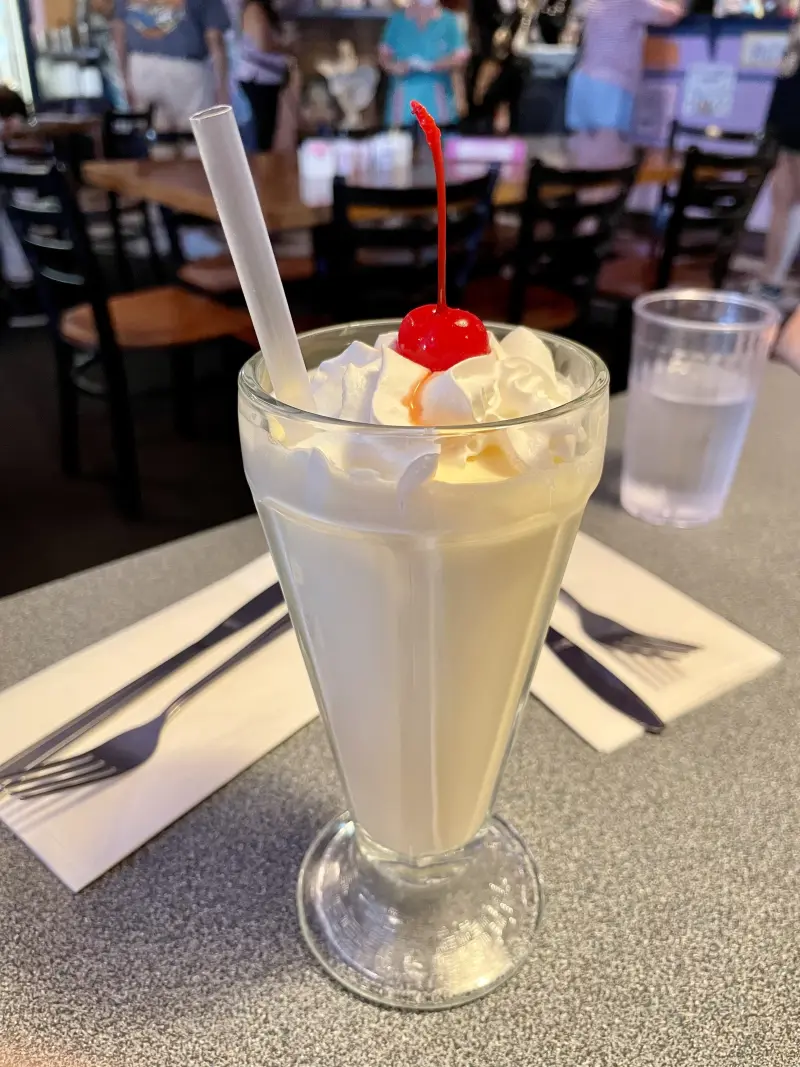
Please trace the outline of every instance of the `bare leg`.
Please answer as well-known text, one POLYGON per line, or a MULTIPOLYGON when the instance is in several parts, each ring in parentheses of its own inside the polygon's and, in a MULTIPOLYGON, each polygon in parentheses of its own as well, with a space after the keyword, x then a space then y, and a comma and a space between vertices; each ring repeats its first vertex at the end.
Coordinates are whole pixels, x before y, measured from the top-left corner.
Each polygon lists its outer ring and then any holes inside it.
POLYGON ((800 236, 800 231, 791 218, 793 208, 800 206, 800 153, 781 152, 773 175, 772 192, 772 216, 766 241, 763 280, 766 285, 782 284, 794 258, 800 236))
POLYGON ((800 310, 798 310, 788 320, 778 340, 776 347, 776 353, 778 358, 800 373, 800 310))
POLYGON ((781 259, 774 273, 775 283, 783 286, 800 249, 800 203, 795 203, 789 215, 781 259))

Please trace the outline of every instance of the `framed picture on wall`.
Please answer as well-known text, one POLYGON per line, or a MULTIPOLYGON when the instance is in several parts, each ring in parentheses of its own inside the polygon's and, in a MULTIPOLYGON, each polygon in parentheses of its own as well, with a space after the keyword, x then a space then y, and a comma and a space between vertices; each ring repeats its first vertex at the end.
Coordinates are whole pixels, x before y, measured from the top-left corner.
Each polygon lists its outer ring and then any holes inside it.
POLYGON ((697 121, 704 124, 710 121, 727 119, 733 111, 737 77, 735 68, 731 64, 712 62, 699 62, 689 65, 685 76, 681 114, 683 119, 689 121, 697 121))
POLYGON ((777 72, 787 47, 789 37, 788 33, 744 33, 741 40, 740 68, 746 70, 770 72, 777 72))

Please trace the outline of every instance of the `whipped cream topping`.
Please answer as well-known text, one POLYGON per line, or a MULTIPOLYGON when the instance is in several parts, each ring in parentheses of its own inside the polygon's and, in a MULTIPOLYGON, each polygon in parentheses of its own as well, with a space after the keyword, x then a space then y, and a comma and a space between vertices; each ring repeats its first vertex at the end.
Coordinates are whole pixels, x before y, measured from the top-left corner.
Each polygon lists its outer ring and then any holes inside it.
MULTIPOLYGON (((397 333, 380 334, 373 346, 355 340, 339 355, 322 363, 311 375, 312 391, 318 413, 347 421, 391 427, 425 426, 442 427, 499 422, 549 410, 572 400, 579 390, 556 372, 549 348, 535 333, 524 327, 517 327, 500 342, 490 333, 491 353, 463 360, 444 372, 433 373, 396 352, 397 333)), ((284 440, 288 447, 319 450, 330 465, 352 474, 370 473, 384 479, 417 483, 436 474, 445 481, 460 480, 469 462, 469 480, 493 480, 533 466, 542 467, 572 456, 580 429, 569 432, 561 420, 558 428, 533 425, 507 428, 492 434, 460 434, 449 440, 426 435, 380 435, 321 431, 299 440, 284 440)))

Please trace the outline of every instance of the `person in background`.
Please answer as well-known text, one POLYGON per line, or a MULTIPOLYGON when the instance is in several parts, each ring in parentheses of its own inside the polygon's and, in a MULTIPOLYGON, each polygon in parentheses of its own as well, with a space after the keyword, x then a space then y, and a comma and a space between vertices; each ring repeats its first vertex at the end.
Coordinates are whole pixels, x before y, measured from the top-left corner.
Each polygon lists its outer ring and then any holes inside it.
POLYGON ((10 86, 0 83, 0 121, 4 122, 11 120, 11 127, 17 124, 15 121, 20 119, 24 122, 27 118, 27 109, 23 98, 14 90, 10 86))
MULTIPOLYGON (((796 255, 800 241, 800 24, 795 23, 790 33, 788 48, 780 67, 767 120, 767 130, 777 143, 779 152, 771 187, 772 215, 765 245, 765 258, 761 280, 756 291, 768 299, 778 301, 782 294, 783 285, 796 255)), ((795 325, 793 337, 797 337, 798 331, 795 325)), ((800 355, 794 356, 800 363, 800 355)))
POLYGON ((475 48, 468 67, 467 80, 468 113, 467 124, 469 133, 506 133, 517 126, 519 103, 530 67, 529 61, 516 54, 518 37, 529 35, 536 7, 532 0, 476 0, 473 4, 475 48))
MULTIPOLYGON (((8 321, 11 326, 41 325, 43 321, 33 286, 33 272, 8 218, 2 198, 0 198, 0 316, 5 319, 5 309, 3 305, 7 304, 10 313, 8 321)), ((22 131, 28 117, 27 108, 21 96, 8 86, 0 83, 0 133, 22 131)), ((4 154, 4 142, 0 137, 0 159, 4 154)))
POLYGON ((224 35, 230 24, 223 0, 116 0, 113 33, 130 105, 134 108, 154 107, 154 122, 158 129, 187 130, 192 113, 215 104, 229 104, 227 51, 224 35))
POLYGON ((289 78, 289 58, 281 49, 281 27, 279 18, 271 0, 245 0, 241 14, 241 34, 239 42, 239 55, 235 75, 250 104, 256 131, 256 146, 259 151, 269 151, 273 146, 281 93, 289 78))
POLYGON ((127 105, 126 91, 111 29, 114 16, 115 0, 91 0, 88 13, 91 41, 99 50, 98 68, 102 79, 104 97, 114 110, 121 111, 126 109, 127 105))
POLYGON ((641 76, 647 25, 669 25, 680 20, 685 13, 684 0, 588 0, 583 9, 583 38, 577 65, 569 79, 566 106, 566 124, 571 131, 615 130, 624 135, 631 132, 635 98, 641 76))
POLYGON ((395 12, 387 22, 379 50, 379 62, 390 78, 386 102, 385 123, 391 126, 407 126, 413 123, 410 107, 411 100, 417 100, 426 107, 440 125, 452 124, 458 120, 453 78, 461 75, 469 59, 470 53, 463 27, 454 13, 443 9, 437 0, 412 0, 405 10, 395 12))
POLYGON ((235 119, 246 151, 251 152, 256 150, 255 126, 249 102, 236 77, 236 72, 238 67, 241 30, 241 0, 224 0, 230 23, 230 27, 225 36, 227 46, 229 77, 229 93, 235 119))
POLYGON ((800 375, 800 309, 797 309, 787 321, 779 337, 775 347, 774 358, 784 363, 800 375))

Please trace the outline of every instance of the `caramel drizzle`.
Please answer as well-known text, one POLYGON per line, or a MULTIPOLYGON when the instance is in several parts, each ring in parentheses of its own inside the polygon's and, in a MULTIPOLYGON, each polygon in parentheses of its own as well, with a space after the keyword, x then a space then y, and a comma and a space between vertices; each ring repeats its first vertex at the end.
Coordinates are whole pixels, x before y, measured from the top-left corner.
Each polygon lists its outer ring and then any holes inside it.
POLYGON ((433 376, 433 372, 427 371, 412 387, 408 393, 403 399, 402 403, 407 407, 409 414, 409 419, 411 424, 417 426, 423 425, 423 407, 422 390, 424 386, 429 380, 433 376))

